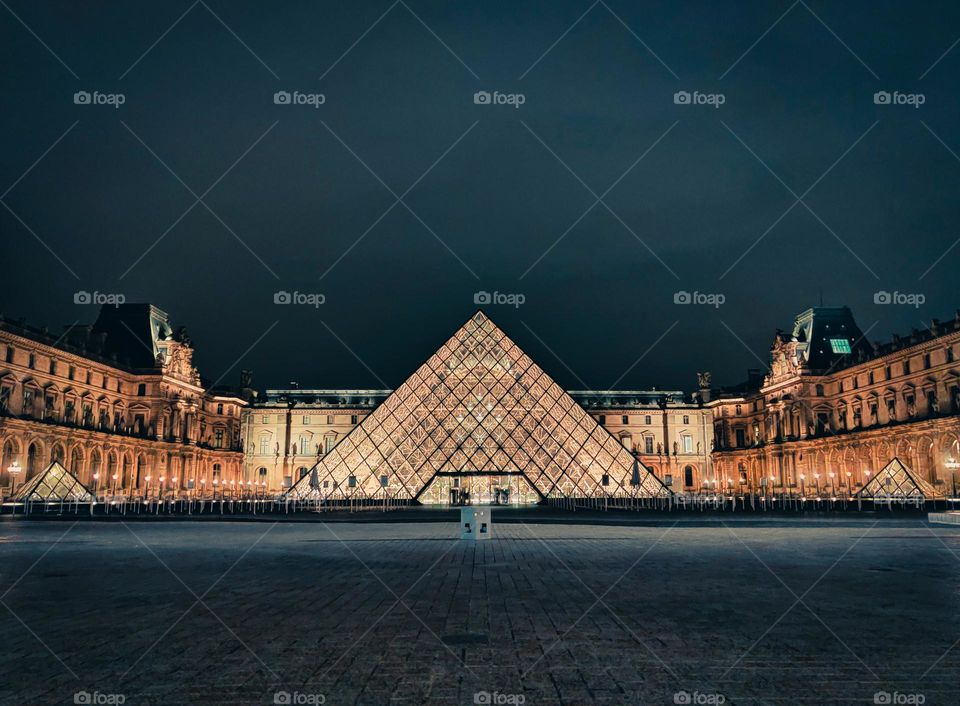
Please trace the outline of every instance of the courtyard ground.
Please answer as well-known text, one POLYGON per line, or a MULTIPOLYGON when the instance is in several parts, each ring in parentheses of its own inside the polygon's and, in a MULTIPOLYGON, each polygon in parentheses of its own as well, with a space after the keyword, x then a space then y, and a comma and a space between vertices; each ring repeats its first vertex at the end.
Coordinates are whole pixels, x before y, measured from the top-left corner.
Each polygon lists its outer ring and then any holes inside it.
POLYGON ((189 522, 3 521, 0 525, 0 697, 2 703, 251 704, 751 704, 906 703, 951 704, 960 703, 960 528, 927 525, 922 519, 859 516, 841 521, 752 521, 718 518, 693 523, 667 518, 630 527, 539 522, 535 514, 495 526, 491 541, 459 542, 456 524, 445 522, 189 522))

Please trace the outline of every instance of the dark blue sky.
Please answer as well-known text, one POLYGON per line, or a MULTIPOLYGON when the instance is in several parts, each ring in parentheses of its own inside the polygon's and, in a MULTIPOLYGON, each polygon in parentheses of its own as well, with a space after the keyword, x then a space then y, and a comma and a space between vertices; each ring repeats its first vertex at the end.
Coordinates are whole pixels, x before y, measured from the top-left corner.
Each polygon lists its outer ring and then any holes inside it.
POLYGON ((163 307, 192 333, 202 374, 214 380, 233 366, 253 368, 257 386, 395 386, 471 314, 477 291, 523 294, 523 306, 491 305, 485 311, 566 386, 693 388, 696 370, 712 370, 717 384, 736 383, 798 312, 818 302, 849 305, 872 341, 951 314, 960 304, 955 280, 960 248, 947 251, 959 236, 960 134, 958 97, 960 9, 955 3, 625 2, 334 3, 170 2, 8 2, 0 12, 3 109, 0 113, 0 229, 4 256, 0 311, 54 327, 95 317, 94 308, 73 304, 77 290, 115 293, 163 307), (322 307, 273 304, 278 290, 324 294, 322 307), (274 104, 276 91, 325 95, 321 107, 274 104), (124 94, 123 106, 74 104, 76 91, 124 94), (680 291, 723 294, 721 307, 673 304, 680 291), (877 290, 924 295, 922 306, 874 304, 877 290), (474 104, 476 91, 524 95, 523 106, 474 104), (723 95, 723 106, 674 104, 676 91, 723 95), (877 91, 922 95, 922 106, 875 104, 877 91))

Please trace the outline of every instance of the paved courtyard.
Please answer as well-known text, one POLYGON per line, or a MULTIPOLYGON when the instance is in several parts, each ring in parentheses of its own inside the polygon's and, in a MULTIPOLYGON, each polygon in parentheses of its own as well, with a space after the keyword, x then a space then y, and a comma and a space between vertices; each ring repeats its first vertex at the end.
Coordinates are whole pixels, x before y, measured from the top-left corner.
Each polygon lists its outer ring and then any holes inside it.
POLYGON ((673 704, 771 704, 884 703, 960 703, 960 530, 913 521, 816 522, 800 527, 774 523, 626 527, 538 524, 534 513, 528 522, 496 525, 494 540, 472 544, 456 540, 456 525, 444 523, 0 522, 0 697, 3 703, 252 704, 673 704))

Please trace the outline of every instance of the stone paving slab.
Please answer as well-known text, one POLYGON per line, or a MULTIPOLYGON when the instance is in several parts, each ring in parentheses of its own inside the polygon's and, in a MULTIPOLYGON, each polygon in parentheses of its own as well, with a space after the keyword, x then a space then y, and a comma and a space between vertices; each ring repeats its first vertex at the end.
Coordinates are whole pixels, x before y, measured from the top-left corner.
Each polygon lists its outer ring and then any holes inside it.
POLYGON ((80 702, 142 704, 672 704, 849 704, 922 696, 927 704, 960 703, 960 529, 901 521, 858 525, 670 527, 586 526, 529 522, 495 525, 493 540, 475 543, 458 541, 456 525, 443 523, 173 523, 7 522, 0 525, 0 704, 35 704, 80 702))

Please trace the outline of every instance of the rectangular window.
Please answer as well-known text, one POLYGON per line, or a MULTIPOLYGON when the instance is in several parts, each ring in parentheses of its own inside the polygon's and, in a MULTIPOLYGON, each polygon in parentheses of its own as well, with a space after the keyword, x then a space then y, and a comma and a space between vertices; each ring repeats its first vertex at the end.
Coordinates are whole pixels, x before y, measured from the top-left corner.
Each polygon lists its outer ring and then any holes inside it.
POLYGON ((387 475, 382 475, 380 478, 380 484, 382 488, 387 488, 389 483, 389 480, 387 475))
POLYGON ((325 452, 328 453, 332 450, 335 444, 335 437, 327 437, 325 440, 325 452))
POLYGON ((609 475, 607 474, 603 474, 602 477, 602 485, 605 486, 609 486, 609 475))
POLYGON ((644 448, 646 454, 652 454, 654 451, 654 440, 652 436, 645 436, 644 439, 644 448))
POLYGON ((73 366, 69 366, 68 371, 68 378, 69 380, 73 380, 75 376, 75 367, 73 366))
POLYGON ((260 440, 260 455, 270 455, 270 441, 269 437, 262 437, 260 440))
POLYGON ((903 363, 903 371, 904 375, 909 375, 910 373, 910 361, 906 359, 903 363))
POLYGON ((270 420, 269 415, 262 415, 262 423, 264 424, 268 424, 270 420))
POLYGON ((310 449, 310 445, 309 438, 305 436, 301 436, 299 442, 299 450, 301 455, 308 455, 311 453, 310 449))
POLYGON ((925 354, 924 354, 923 358, 924 364, 924 368, 927 369, 931 367, 931 357, 929 353, 925 354))
POLYGON ((622 417, 622 424, 626 425, 629 424, 629 420, 628 416, 624 415, 622 417))
POLYGON ((691 436, 682 436, 683 446, 683 453, 693 453, 693 441, 691 436))
POLYGON ((35 367, 35 354, 31 353, 30 352, 28 359, 28 367, 32 369, 35 367))
POLYGON ((745 431, 742 427, 735 430, 735 434, 736 444, 737 448, 745 448, 745 431))
POLYGON ((326 424, 329 425, 333 425, 334 423, 334 416, 332 415, 327 415, 326 418, 326 424))
POLYGON ((600 415, 598 419, 599 426, 600 425, 605 425, 606 421, 606 419, 605 415, 600 415))
POLYGON ((310 417, 308 416, 303 416, 302 418, 302 422, 305 426, 310 424, 310 417))
POLYGON ((224 411, 224 407, 222 403, 217 403, 216 410, 216 414, 221 415, 222 415, 224 411))
POLYGON ((849 340, 845 338, 830 338, 831 351, 836 354, 850 354, 852 351, 849 340))
POLYGON ((355 488, 357 484, 357 480, 355 475, 352 475, 348 477, 348 487, 353 488, 355 488))
POLYGON ((57 361, 51 358, 50 362, 49 371, 51 375, 55 375, 57 371, 57 361))
POLYGON ((146 395, 146 384, 142 383, 139 383, 137 389, 137 396, 141 396, 141 397, 146 395))
POLYGON ((647 425, 651 425, 652 423, 652 418, 650 415, 646 415, 645 418, 645 424, 647 425))
POLYGON ((7 346, 6 351, 6 355, 5 359, 7 363, 14 363, 14 348, 11 346, 7 346))
POLYGON ((689 425, 689 417, 688 415, 684 415, 682 419, 682 423, 685 425, 689 425))
POLYGON ((223 448, 224 433, 224 429, 216 429, 214 433, 214 448, 223 448))
POLYGON ((351 415, 351 421, 350 423, 354 425, 358 424, 358 415, 351 415))

